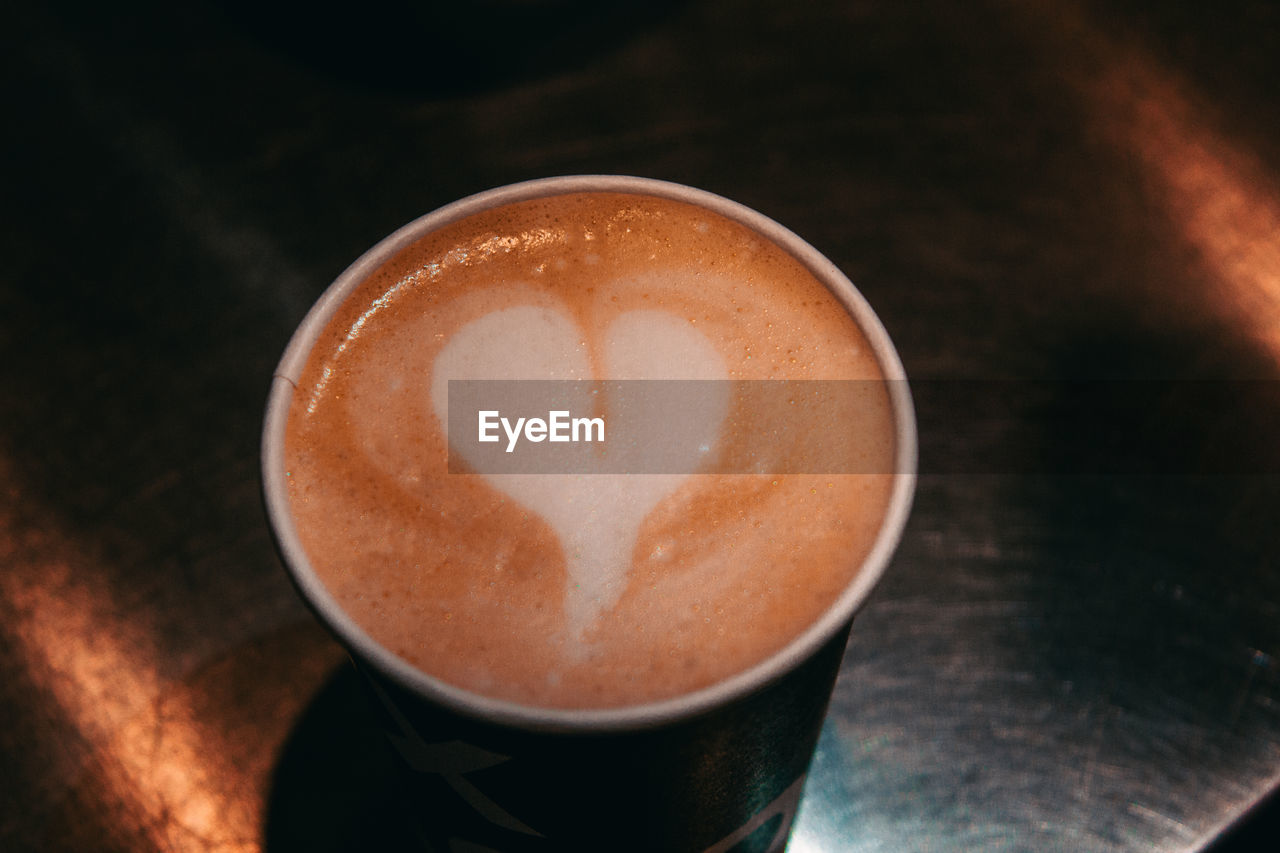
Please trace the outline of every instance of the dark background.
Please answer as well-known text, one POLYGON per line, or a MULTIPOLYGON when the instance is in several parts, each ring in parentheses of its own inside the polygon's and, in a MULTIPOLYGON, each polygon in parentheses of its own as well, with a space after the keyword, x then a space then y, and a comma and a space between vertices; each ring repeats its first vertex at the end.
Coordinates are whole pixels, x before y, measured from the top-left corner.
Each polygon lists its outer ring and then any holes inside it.
MULTIPOLYGON (((268 379, 290 333, 315 297, 356 256, 399 225, 468 193, 522 179, 572 173, 627 173, 685 182, 744 202, 796 230, 845 270, 880 314, 919 388, 922 481, 899 557, 856 627, 797 825, 793 853, 894 850, 1200 850, 1280 783, 1280 484, 1275 453, 1280 415, 1280 8, 1271 3, 1007 2, 553 2, 274 4, 198 1, 179 4, 8 3, 0 14, 0 216, 0 850, 361 850, 363 840, 394 847, 393 779, 341 653, 303 609, 276 562, 258 500, 257 442, 268 379), (1139 388, 1119 418, 1089 416, 1101 380, 1139 388), (1145 437, 1173 423, 1197 439, 1147 454, 1145 437)), ((1275 800, 1233 843, 1236 850, 1276 840, 1275 800)))

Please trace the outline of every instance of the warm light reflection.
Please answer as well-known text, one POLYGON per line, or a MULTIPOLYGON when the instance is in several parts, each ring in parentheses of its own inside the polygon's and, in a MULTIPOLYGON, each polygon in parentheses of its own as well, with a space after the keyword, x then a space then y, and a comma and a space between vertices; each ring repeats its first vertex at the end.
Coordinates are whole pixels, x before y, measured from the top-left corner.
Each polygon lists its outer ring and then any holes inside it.
POLYGON ((25 661, 26 674, 46 702, 55 702, 62 721, 77 730, 95 750, 85 758, 87 779, 77 781, 108 797, 107 805, 135 818, 140 832, 155 850, 257 851, 258 819, 232 791, 220 790, 214 761, 221 754, 220 743, 209 743, 190 708, 178 697, 162 698, 165 685, 155 668, 154 638, 119 606, 89 555, 77 552, 70 538, 44 525, 36 532, 20 518, 21 494, 9 474, 12 465, 0 455, 0 550, 7 570, 0 572, 0 613, 4 613, 3 635, 25 661))
POLYGON ((1140 158, 1167 197, 1168 211, 1187 241, 1198 249, 1219 283, 1214 296, 1230 309, 1233 319, 1250 327, 1253 336, 1280 362, 1280 197, 1272 180, 1248 154, 1205 125, 1183 89, 1150 61, 1136 58, 1130 65, 1110 70, 1103 80, 1121 137, 1140 158))
POLYGON ((325 364, 321 378, 312 389, 306 410, 307 414, 314 414, 336 369, 336 365, 350 344, 358 339, 369 322, 406 292, 435 279, 455 267, 483 261, 496 254, 506 254, 521 248, 528 250, 567 244, 568 236, 564 228, 531 228, 514 235, 493 235, 474 238, 468 245, 451 249, 440 256, 426 262, 407 274, 370 303, 369 307, 352 324, 342 342, 325 364))
POLYGON ((1171 69, 1163 66, 1138 45, 1116 43, 1084 18, 1057 4, 1045 18, 1054 22, 1058 36, 1072 40, 1072 50, 1087 49, 1096 63, 1071 63, 1073 68, 1090 69, 1071 81, 1083 91, 1092 117, 1111 141, 1135 159, 1166 208, 1167 214, 1188 244, 1196 249, 1216 284, 1207 296, 1207 309, 1242 328, 1280 364, 1280 184, 1245 146, 1216 128, 1212 103, 1171 69))

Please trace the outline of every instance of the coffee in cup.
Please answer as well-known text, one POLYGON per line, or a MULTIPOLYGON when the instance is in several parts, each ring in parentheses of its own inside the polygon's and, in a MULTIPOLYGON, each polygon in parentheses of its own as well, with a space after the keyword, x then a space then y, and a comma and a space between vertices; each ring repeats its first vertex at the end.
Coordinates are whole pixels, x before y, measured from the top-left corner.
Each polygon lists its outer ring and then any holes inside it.
MULTIPOLYGON (((476 693, 530 705, 570 708, 627 706, 665 699, 706 687, 757 664, 786 646, 828 609, 862 566, 883 523, 893 484, 894 425, 885 388, 878 396, 874 449, 886 460, 868 473, 824 475, 765 473, 497 478, 450 473, 445 414, 448 379, 884 380, 864 333, 830 290, 790 254, 736 222, 682 201, 630 193, 580 192, 521 201, 479 212, 414 240, 372 271, 344 299, 308 355, 289 414, 285 461, 293 516, 314 569, 342 606, 378 643, 431 676, 476 693)), ((758 454, 769 454, 789 437, 755 435, 758 454)))
MULTIPOLYGON (((646 179, 588 176, 537 181, 483 193, 433 213, 390 236, 343 273, 300 327, 276 374, 264 436, 264 478, 268 510, 280 550, 303 596, 349 648, 374 690, 393 741, 418 777, 443 778, 480 817, 456 836, 497 849, 774 850, 785 841, 851 619, 881 574, 905 522, 914 480, 915 426, 900 363, 874 313, 829 261, 773 221, 715 195, 646 179), (700 391, 683 407, 697 409, 690 454, 676 467, 511 473, 491 470, 463 447, 460 422, 493 448, 547 447, 578 425, 605 433, 593 459, 616 462, 615 420, 627 382, 688 383, 700 391), (581 406, 548 403, 544 417, 459 409, 458 387, 472 383, 567 383, 581 406), (802 387, 857 387, 855 395, 804 409, 802 387), (820 471, 794 460, 837 451, 853 462, 820 471), (483 757, 485 787, 457 768, 463 754, 483 757), (540 782, 550 767, 559 781, 553 792, 540 782)), ((674 442, 646 427, 626 442, 662 448, 674 442)))

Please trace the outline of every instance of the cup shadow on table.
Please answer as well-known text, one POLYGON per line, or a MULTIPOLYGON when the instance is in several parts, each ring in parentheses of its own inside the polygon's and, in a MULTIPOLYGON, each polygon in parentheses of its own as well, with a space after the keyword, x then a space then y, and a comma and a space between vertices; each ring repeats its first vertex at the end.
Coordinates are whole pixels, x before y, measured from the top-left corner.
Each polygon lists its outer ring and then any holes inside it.
POLYGON ((374 850, 384 851, 423 850, 423 845, 408 824, 395 756, 371 714, 359 675, 349 663, 339 667, 302 712, 281 750, 268 791, 264 830, 264 849, 270 853, 311 850, 315 853, 374 850))
MULTIPOLYGON (((363 678, 349 662, 336 669, 299 716, 281 748, 267 791, 262 845, 266 853, 345 853, 359 851, 435 853, 500 850, 518 851, 547 849, 544 841, 521 836, 489 825, 438 777, 408 772, 379 727, 363 678)), ((782 815, 776 815, 736 842, 731 853, 765 849, 777 835, 782 815)), ((625 796, 616 783, 611 790, 625 796)))
MULTIPOLYGON (((392 748, 373 708, 374 700, 363 677, 349 662, 337 668, 300 714, 280 750, 267 791, 263 829, 263 849, 268 853, 345 853, 359 851, 434 853, 500 850, 544 850, 546 844, 490 825, 441 775, 411 772, 392 748)), ((432 731, 420 732, 430 740, 432 731)))
MULTIPOLYGON (((439 853, 546 850, 546 842, 492 824, 465 792, 450 787, 443 775, 411 771, 394 751, 376 716, 373 697, 363 676, 349 663, 338 668, 300 714, 281 748, 267 792, 262 845, 266 853, 346 853, 352 851, 439 853)), ((430 740, 434 732, 423 730, 418 733, 430 740)), ((552 773, 547 784, 556 784, 552 773)))

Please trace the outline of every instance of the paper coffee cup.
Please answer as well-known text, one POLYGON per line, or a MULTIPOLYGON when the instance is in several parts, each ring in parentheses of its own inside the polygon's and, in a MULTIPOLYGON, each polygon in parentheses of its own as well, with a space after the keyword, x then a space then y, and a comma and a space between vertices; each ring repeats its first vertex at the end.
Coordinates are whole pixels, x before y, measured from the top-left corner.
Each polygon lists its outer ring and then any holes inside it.
POLYGON ((481 193, 426 215, 384 239, 337 278, 300 325, 277 368, 269 397, 263 439, 263 483, 268 518, 283 562, 306 603, 347 649, 368 686, 375 712, 404 763, 411 816, 427 849, 480 851, 623 850, 704 853, 779 851, 785 846, 853 619, 883 573, 905 525, 915 484, 916 438, 913 408, 900 360, 876 315, 846 277, 829 261, 793 233, 763 215, 722 197, 671 183, 633 177, 583 176, 532 181, 481 193), (423 236, 477 213, 520 201, 581 192, 610 192, 654 196, 694 205, 742 225, 788 252, 825 285, 861 329, 885 379, 892 411, 894 483, 878 534, 860 568, 832 605, 781 650, 754 666, 687 694, 621 707, 593 708, 541 707, 483 695, 429 675, 381 646, 343 608, 319 578, 303 546, 289 501, 284 449, 287 420, 300 375, 315 342, 348 294, 398 252, 423 236))

